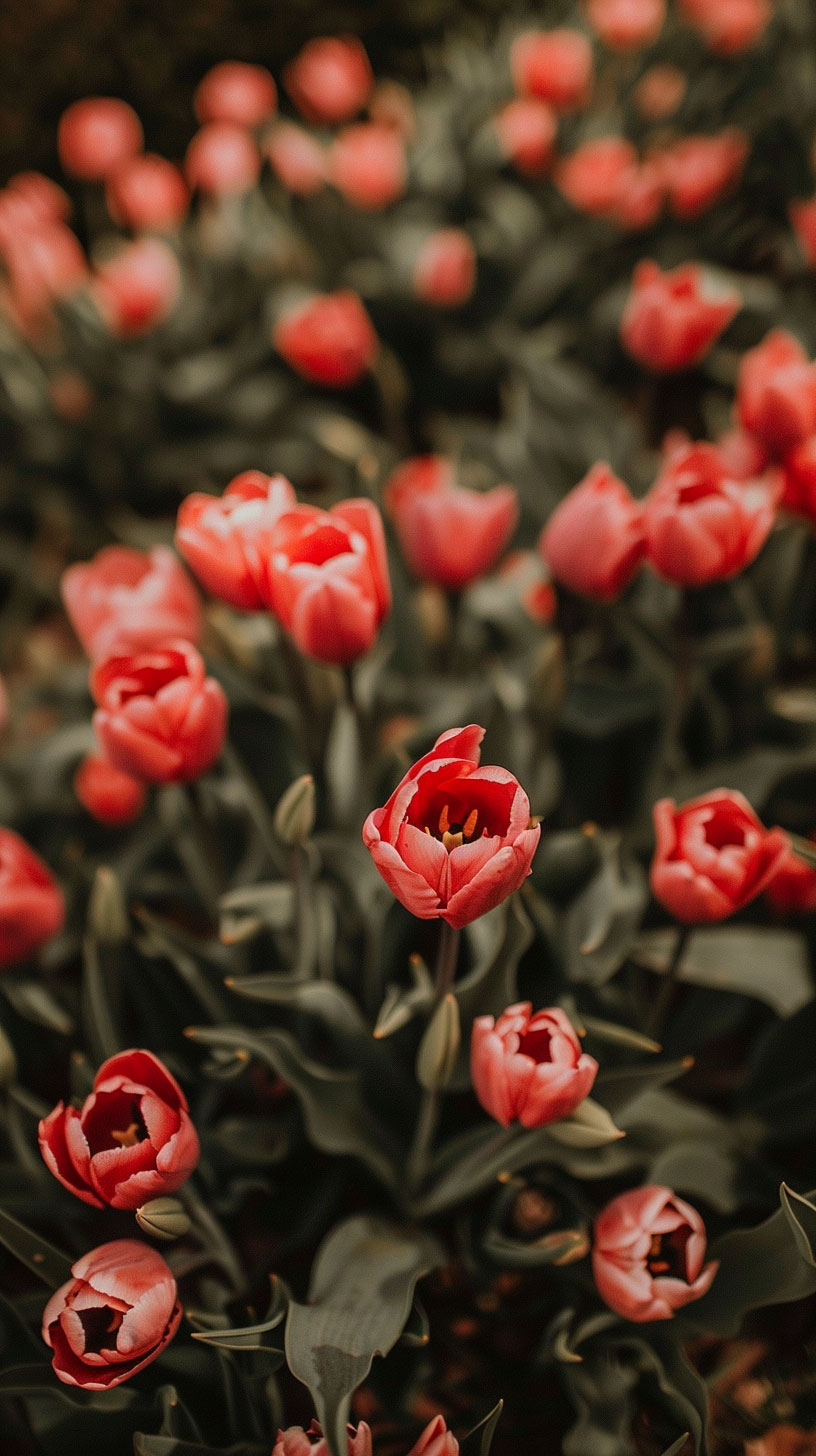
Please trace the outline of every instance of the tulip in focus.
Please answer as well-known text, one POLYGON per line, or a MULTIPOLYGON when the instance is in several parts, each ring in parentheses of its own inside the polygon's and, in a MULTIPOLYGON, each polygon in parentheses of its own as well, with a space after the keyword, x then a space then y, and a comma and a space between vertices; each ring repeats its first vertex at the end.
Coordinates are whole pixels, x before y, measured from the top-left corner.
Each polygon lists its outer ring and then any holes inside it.
POLYGON ((104 181, 110 173, 142 149, 144 137, 141 122, 131 107, 119 99, 106 97, 88 97, 69 106, 60 119, 57 137, 60 160, 66 173, 83 181, 104 181))
POLYGON ((175 539, 177 548, 199 580, 216 597, 244 611, 260 611, 267 605, 263 592, 265 573, 260 553, 268 531, 282 515, 298 506, 294 488, 282 475, 271 477, 250 469, 232 480, 220 498, 197 492, 187 497, 179 508, 175 539))
POLYGON ((226 122, 252 130, 275 112, 277 105, 277 89, 271 74, 262 66, 234 61, 226 61, 216 65, 205 74, 195 91, 194 104, 197 118, 201 123, 226 122))
POLYGON ((48 868, 20 836, 10 829, 0 827, 0 967, 6 967, 29 958, 62 929, 65 916, 65 906, 61 890, 48 868))
POLYGON ((60 1382, 87 1390, 108 1390, 125 1382, 155 1360, 174 1337, 182 1315, 175 1279, 164 1259, 152 1248, 136 1240, 124 1239, 101 1245, 72 1264, 73 1278, 55 1292, 43 1310, 42 1337, 53 1352, 52 1365, 60 1382))
POLYGON ((468 234, 459 227, 440 228, 428 235, 416 256, 413 271, 413 290, 418 297, 438 308, 456 308, 462 306, 472 295, 476 278, 476 253, 468 234))
POLYGON ((378 870, 394 894, 411 913, 421 919, 442 918, 455 929, 463 927, 507 899, 527 878, 540 835, 540 827, 531 823, 528 797, 511 772, 496 766, 478 766, 484 729, 475 724, 443 733, 430 752, 413 765, 384 806, 370 813, 363 828, 363 838, 378 870))
POLYGON ((110 214, 119 225, 128 227, 135 231, 165 231, 177 228, 185 218, 189 202, 188 189, 183 177, 177 167, 159 155, 146 153, 129 159, 108 176, 106 190, 106 199, 110 214))
POLYGON ((654 261, 644 259, 635 267, 630 294, 621 321, 621 339, 627 351, 644 366, 658 373, 676 372, 690 368, 699 363, 739 310, 741 303, 739 296, 729 289, 711 284, 701 268, 694 264, 685 264, 664 273, 654 261))
POLYGON ((596 1219, 592 1257, 593 1274, 599 1294, 616 1313, 633 1322, 642 1323, 673 1318, 676 1311, 707 1293, 718 1269, 717 1261, 705 1262, 707 1242, 704 1223, 698 1212, 669 1189, 657 1185, 630 1190, 611 1201, 596 1219))
POLYGON ((779 458, 816 430, 816 368, 793 335, 780 328, 768 333, 760 344, 743 356, 740 366, 737 391, 737 407, 740 420, 745 429, 758 438, 772 456, 779 458))
POLYGON ((687 220, 695 218, 708 209, 739 180, 748 154, 749 144, 746 135, 737 128, 731 128, 711 136, 688 136, 678 141, 660 155, 660 165, 670 208, 676 217, 687 220))
POLYGON ((580 31, 564 28, 547 31, 527 31, 517 37, 511 48, 510 63, 515 90, 519 95, 536 97, 549 103, 558 110, 571 110, 586 104, 591 93, 593 76, 592 48, 588 40, 580 31))
POLYGON ((184 172, 190 187, 218 197, 240 196, 251 190, 257 184, 261 159, 253 138, 247 130, 230 122, 214 122, 205 123, 190 141, 185 157, 184 172))
POLYGON ((308 131, 292 122, 279 121, 263 140, 263 150, 272 168, 287 190, 297 195, 310 196, 321 189, 327 178, 327 160, 323 147, 308 131))
POLYGON ((169 548, 158 545, 146 553, 128 547, 112 546, 101 549, 91 561, 74 564, 63 573, 61 584, 63 602, 72 625, 87 655, 94 661, 111 656, 117 652, 138 651, 176 637, 196 642, 201 632, 201 603, 197 592, 180 562, 169 548))
POLYGON ((333 388, 348 388, 357 383, 374 363, 378 350, 378 341, 369 317, 358 295, 349 289, 329 294, 316 294, 286 309, 280 314, 273 331, 273 344, 292 369, 307 380, 333 388))
POLYGON ((384 488, 385 507, 393 520, 403 553, 413 573, 422 581, 431 582, 451 591, 459 591, 490 570, 502 553, 517 523, 518 507, 516 492, 511 485, 499 485, 484 493, 456 485, 452 465, 441 456, 420 456, 403 463, 392 473, 384 488))
POLYGON ((734 576, 754 560, 773 527, 782 484, 775 472, 747 482, 730 479, 724 461, 716 446, 697 444, 674 456, 649 493, 644 504, 645 555, 650 565, 665 579, 680 586, 695 587, 734 576))
POLYGON ((146 797, 145 787, 141 781, 123 772, 97 753, 86 756, 74 775, 74 791, 79 801, 88 812, 101 823, 113 827, 131 823, 140 815, 144 808, 146 797))
POLYGON ((281 516, 264 537, 262 555, 266 575, 261 591, 265 602, 304 653, 326 664, 347 665, 369 651, 392 602, 382 521, 377 508, 367 499, 348 499, 326 512, 310 506, 300 506, 281 516))
POLYGON ((99 1208, 135 1209, 150 1199, 173 1193, 185 1182, 199 1162, 199 1142, 183 1092, 161 1061, 147 1050, 126 1050, 110 1058, 97 1070, 92 1089, 81 1109, 60 1102, 39 1125, 39 1145, 45 1164, 62 1185, 85 1202, 99 1208))
POLYGON ((153 783, 184 782, 195 779, 212 767, 221 753, 227 729, 227 700, 219 683, 205 675, 204 661, 190 643, 178 640, 138 653, 109 657, 98 664, 91 674, 91 691, 98 706, 93 720, 97 737, 105 755, 116 766, 133 776, 153 783))
POLYGON ((687 21, 699 31, 710 51, 720 56, 738 55, 754 46, 761 38, 773 14, 770 0, 680 0, 680 9, 687 21))
POLYGON ((546 172, 552 160, 557 133, 557 117, 552 107, 546 102, 534 97, 519 97, 507 103, 496 115, 493 122, 503 154, 523 176, 536 177, 546 172))
POLYGON ((288 93, 303 116, 312 123, 334 125, 350 120, 362 110, 372 91, 374 80, 369 61, 362 44, 354 36, 317 38, 307 43, 285 70, 284 80, 288 93))
POLYGON ((578 1038, 566 1014, 558 1008, 550 1008, 533 1013, 530 1002, 509 1006, 496 1020, 491 1016, 476 1017, 473 1026, 471 1052, 471 1075, 475 1092, 483 1108, 504 1127, 517 1120, 525 1127, 540 1127, 570 1116, 591 1091, 598 1069, 597 1060, 582 1052, 578 1038))
POLYGON ((555 578, 576 593, 603 601, 613 600, 627 587, 641 564, 644 548, 642 507, 605 463, 597 463, 587 475, 557 506, 543 530, 538 548, 555 578))
POLYGON ((97 306, 113 332, 125 337, 139 336, 162 323, 170 314, 178 301, 181 290, 181 274, 176 256, 166 244, 156 238, 145 237, 127 244, 111 258, 99 264, 90 285, 97 306))
POLYGON ((677 920, 690 925, 719 922, 738 912, 766 888, 782 866, 789 851, 789 841, 782 829, 765 829, 741 793, 721 788, 678 807, 669 799, 662 799, 653 806, 656 846, 650 876, 652 890, 656 898, 677 920))
POLYGON ((656 40, 663 26, 666 16, 666 0, 586 0, 587 17, 591 26, 602 42, 611 50, 627 52, 641 49, 656 40))
POLYGON ((352 205, 365 210, 381 210, 395 201, 405 191, 407 168, 404 144, 399 134, 392 128, 371 122, 362 122, 345 128, 337 136, 330 149, 328 159, 328 175, 331 182, 352 205))

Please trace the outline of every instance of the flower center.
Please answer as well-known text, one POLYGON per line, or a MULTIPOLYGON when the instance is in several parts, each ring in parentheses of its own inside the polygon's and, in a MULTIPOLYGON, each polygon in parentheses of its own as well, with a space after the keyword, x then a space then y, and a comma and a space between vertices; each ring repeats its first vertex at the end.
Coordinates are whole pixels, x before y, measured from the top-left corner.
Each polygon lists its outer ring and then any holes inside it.
POLYGON ((449 803, 443 806, 439 819, 437 830, 433 831, 425 824, 425 833, 440 840, 449 852, 473 837, 478 820, 478 810, 474 808, 463 822, 451 821, 449 803))
POLYGON ((121 1313, 106 1306, 89 1308, 77 1312, 83 1329, 86 1353, 92 1352, 98 1354, 101 1350, 115 1348, 115 1335, 122 1323, 123 1317, 121 1313), (109 1339, 112 1334, 114 1339, 109 1339))
POLYGON ((652 1277, 665 1276, 687 1280, 686 1246, 692 1230, 685 1226, 666 1234, 656 1234, 652 1236, 649 1251, 646 1258, 646 1266, 652 1277))
POLYGON ((134 1146, 146 1139, 148 1135, 146 1126, 142 1118, 138 1104, 133 1104, 131 1111, 131 1119, 127 1127, 110 1130, 110 1138, 111 1142, 121 1148, 129 1148, 134 1146))

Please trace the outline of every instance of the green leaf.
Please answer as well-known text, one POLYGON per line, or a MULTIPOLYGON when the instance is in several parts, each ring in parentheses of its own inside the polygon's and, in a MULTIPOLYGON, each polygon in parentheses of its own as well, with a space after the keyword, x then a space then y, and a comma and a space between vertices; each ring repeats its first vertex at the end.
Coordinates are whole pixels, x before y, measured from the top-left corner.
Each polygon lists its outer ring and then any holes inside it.
POLYGON ((816 1247, 816 1206, 809 1198, 795 1192, 783 1182, 780 1189, 780 1197, 783 1211, 786 1216, 800 1254, 807 1264, 816 1267, 816 1257, 813 1252, 816 1247))
POLYGON ((115 964, 121 948, 102 947, 94 936, 88 933, 83 940, 83 966, 81 995, 83 1027, 89 1049, 96 1061, 100 1063, 121 1051, 124 1044, 117 1027, 113 1007, 119 992, 118 983, 110 985, 111 973, 118 974, 115 964))
POLYGON ((412 1204, 411 1212, 418 1217, 433 1216, 483 1191, 500 1177, 536 1162, 546 1162, 554 1150, 549 1128, 527 1129, 515 1127, 503 1130, 489 1124, 472 1129, 452 1140, 440 1150, 431 1166, 425 1193, 412 1204))
POLYGON ((232 991, 251 999, 292 1008, 316 1017, 339 1032, 349 1035, 368 1035, 370 1029, 357 1004, 348 992, 334 982, 317 980, 289 984, 280 976, 271 974, 244 978, 230 978, 226 983, 232 991))
POLYGON ((71 1260, 57 1248, 31 1231, 5 1211, 0 1210, 0 1242, 32 1272, 51 1288, 56 1289, 71 1279, 71 1260))
POLYGON ((600 868, 571 904, 564 917, 563 932, 567 970, 572 979, 598 986, 605 984, 620 967, 634 940, 648 899, 648 886, 641 866, 621 855, 618 839, 610 837, 604 845, 604 860, 600 868))
MULTIPOLYGON (((708 929, 695 928, 682 959, 679 974, 679 982, 753 997, 770 1006, 781 1017, 789 1017, 808 1002, 812 995, 808 954, 804 937, 796 931, 750 925, 708 929)), ((676 940, 676 930, 653 930, 641 935, 633 946, 632 955, 640 963, 658 972, 664 971, 669 962, 676 940)))
POLYGON ((359 1215, 345 1221, 331 1232, 316 1255, 307 1304, 291 1302, 286 1325, 286 1358, 291 1372, 309 1388, 332 1456, 346 1456, 346 1427, 352 1394, 367 1375, 375 1355, 385 1355, 398 1340, 410 1313, 416 1281, 442 1261, 443 1253, 436 1241, 426 1234, 359 1215))
POLYGON ((580 1019, 583 1029, 586 1034, 606 1043, 625 1047, 630 1050, 652 1053, 659 1053, 661 1049, 660 1044, 637 1030, 595 1017, 581 1014, 580 1019))
POLYGON ((201 1343, 233 1351, 262 1351, 283 1357, 284 1346, 282 1325, 286 1316, 289 1300, 288 1289, 282 1280, 273 1277, 269 1307, 264 1321, 244 1327, 210 1330, 194 1330, 192 1337, 201 1343))
POLYGON ((614 1068, 599 1074, 593 1088, 598 1101, 611 1113, 622 1116, 633 1102, 644 1094, 656 1090, 684 1075, 693 1064, 693 1058, 682 1058, 663 1062, 650 1062, 642 1065, 614 1068))
POLYGON ((626 1135, 615 1124, 607 1109, 588 1096, 567 1119, 549 1125, 547 1129, 551 1138, 557 1143, 567 1147, 578 1148, 598 1148, 619 1140, 626 1135))
POLYGON ((503 1400, 499 1400, 495 1407, 468 1433, 459 1442, 459 1450, 460 1456, 489 1456, 494 1435, 503 1410, 503 1400))

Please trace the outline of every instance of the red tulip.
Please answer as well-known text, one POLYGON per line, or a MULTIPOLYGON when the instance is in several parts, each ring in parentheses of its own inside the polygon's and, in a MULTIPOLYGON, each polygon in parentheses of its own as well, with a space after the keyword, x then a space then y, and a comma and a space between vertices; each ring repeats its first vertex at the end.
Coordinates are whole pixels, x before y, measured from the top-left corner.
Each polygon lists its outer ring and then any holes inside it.
POLYGON ((761 443, 756 437, 737 427, 722 434, 716 442, 716 449, 724 464, 727 473, 731 479, 742 481, 755 480, 764 473, 768 465, 767 453, 761 443))
POLYGON ((645 553, 650 565, 664 578, 680 586, 698 587, 712 581, 727 579, 745 568, 757 555, 774 524, 781 483, 774 473, 748 482, 730 479, 724 460, 715 446, 699 443, 674 456, 652 488, 644 504, 645 553))
POLYGON ((413 915, 423 919, 442 918, 455 928, 463 927, 508 898, 526 879, 540 835, 540 826, 531 824, 529 800, 511 772, 499 767, 478 767, 483 728, 472 725, 443 733, 430 751, 409 770, 384 807, 370 813, 363 828, 363 839, 388 887, 413 915))
POLYGON ((91 689, 98 706, 93 723, 100 744, 107 758, 123 771, 148 782, 177 782, 195 779, 212 767, 222 751, 227 725, 228 702, 218 682, 206 676, 204 663, 198 652, 188 642, 172 641, 137 654, 113 656, 99 663, 91 674, 91 689))
POLYGON ((764 33, 773 13, 770 0, 680 0, 680 7, 688 21, 699 30, 708 47, 715 55, 729 56, 739 54, 755 45, 764 33))
POLYGON ((407 141, 412 140, 416 133, 416 116, 411 92, 407 86, 392 80, 382 80, 377 83, 368 100, 367 112, 371 120, 390 127, 401 135, 407 141))
POLYGON ((765 830, 745 798, 737 792, 721 788, 678 807, 668 798, 656 803, 653 811, 657 845, 651 868, 651 884, 654 895, 674 917, 687 924, 718 922, 735 914, 766 888, 783 863, 790 845, 782 829, 765 830))
POLYGON ((63 1186, 85 1202, 97 1207, 134 1209, 150 1199, 173 1193, 186 1181, 199 1162, 199 1142, 183 1092, 164 1065, 148 1050, 128 1050, 111 1057, 100 1067, 94 1079, 93 1089, 80 1110, 61 1101, 39 1125, 39 1146, 46 1165, 63 1186))
POLYGON ((665 22, 666 12, 665 0, 586 0, 587 17, 592 28, 607 47, 617 51, 636 51, 650 44, 657 38, 665 22))
POLYGON ((350 499, 326 511, 302 505, 281 516, 264 537, 262 557, 266 573, 262 589, 264 600, 303 652, 323 662, 346 666, 368 651, 392 605, 382 520, 376 507, 367 499, 350 499))
POLYGON ((142 149, 144 137, 139 118, 129 105, 119 99, 104 97, 88 97, 69 106, 60 119, 57 137, 60 160, 65 171, 70 175, 86 181, 103 181, 113 170, 142 149))
POLYGON ((429 1423, 407 1456, 458 1456, 460 1448, 459 1443, 452 1433, 448 1430, 444 1418, 440 1415, 436 1415, 429 1423))
POLYGON ((376 360, 378 341, 369 317, 357 294, 350 290, 342 290, 331 294, 316 294, 287 309, 279 316, 273 332, 274 346, 290 366, 305 379, 333 388, 348 388, 357 383, 376 360))
POLYGON ((662 171, 653 158, 646 158, 633 169, 623 175, 617 200, 611 216, 622 226, 632 230, 638 230, 651 226, 657 219, 662 209, 664 197, 664 184, 662 171))
POLYGON ((612 1309, 624 1318, 639 1323, 673 1318, 676 1311, 704 1295, 710 1287, 718 1268, 718 1262, 704 1263, 706 1252, 706 1228, 698 1212, 666 1187, 649 1186, 629 1191, 612 1200, 596 1219, 592 1258, 594 1278, 599 1294, 612 1309))
POLYGON ((277 104, 277 89, 271 74, 262 66, 234 61, 226 61, 216 65, 205 74, 195 91, 194 104, 197 117, 201 123, 226 122, 252 130, 276 111, 277 104))
POLYGON ((798 513, 816 523, 816 435, 811 435, 791 450, 784 458, 784 490, 781 504, 789 510, 798 513))
POLYGON ((194 136, 188 146, 184 163, 185 174, 190 187, 217 196, 237 196, 250 191, 256 184, 260 170, 260 155, 251 134, 242 127, 226 121, 206 123, 194 136))
POLYGON ((0 827, 0 966, 7 966, 26 959, 61 930, 64 922, 65 908, 62 893, 48 868, 20 837, 10 829, 0 827))
POLYGON ((90 561, 71 566, 62 574, 61 589, 64 603, 73 627, 88 656, 94 661, 109 657, 117 652, 140 651, 177 636, 196 642, 201 632, 201 604, 197 592, 174 553, 166 547, 158 546, 145 553, 128 547, 113 546, 104 548, 90 561))
POLYGON ((476 278, 476 253, 468 234, 459 227, 447 227, 430 233, 421 246, 414 262, 412 279, 414 292, 421 299, 439 308, 458 308, 472 296, 476 278))
POLYGON ((102 823, 111 826, 125 825, 137 818, 143 810, 146 796, 144 783, 123 772, 98 754, 91 754, 84 759, 74 776, 74 790, 79 801, 90 814, 102 823))
POLYGON ((72 1267, 73 1278, 55 1292, 43 1312, 42 1337, 53 1352, 52 1365, 60 1382, 90 1390, 108 1390, 129 1379, 154 1361, 175 1335, 182 1313, 175 1280, 165 1260, 152 1248, 135 1240, 121 1239, 100 1246, 76 1261, 72 1267))
POLYGON ((384 489, 384 500, 395 525, 403 553, 414 574, 422 580, 433 582, 449 590, 460 590, 490 570, 503 551, 516 525, 518 506, 515 488, 501 484, 484 493, 456 485, 452 466, 441 456, 420 456, 405 462, 392 473, 384 489))
POLYGON ((279 121, 263 141, 264 153, 281 182, 291 193, 307 196, 319 191, 326 181, 327 169, 327 159, 321 144, 302 127, 287 121, 279 121))
POLYGON ((551 106, 535 97, 520 97, 509 102, 496 115, 493 122, 504 155, 524 175, 532 177, 540 176, 548 170, 553 155, 557 132, 557 117, 551 106))
POLYGON ((186 216, 189 202, 188 188, 181 173, 171 162, 156 154, 146 153, 129 159, 108 176, 106 190, 106 198, 109 212, 117 223, 137 231, 162 231, 177 228, 186 216))
POLYGON ((524 611, 531 620, 539 625, 546 625, 553 621, 557 607, 556 595, 547 571, 539 555, 531 550, 517 550, 508 554, 497 568, 494 579, 511 587, 524 611))
POLYGON ((598 1069, 597 1060, 582 1052, 578 1038, 566 1014, 558 1008, 550 1008, 533 1013, 531 1002, 509 1006, 496 1020, 491 1016, 479 1016, 473 1023, 471 1054, 471 1073, 474 1089, 483 1108, 504 1127, 517 1119, 526 1127, 539 1127, 569 1117, 591 1092, 598 1069))
POLYGON ((392 128, 371 122, 363 122, 347 127, 338 134, 329 151, 328 162, 328 178, 350 203, 359 208, 378 211, 394 202, 405 191, 407 168, 404 144, 399 134, 392 128))
MULTIPOLYGON (((291 1427, 286 1430, 278 1430, 276 1442, 272 1450, 271 1456, 329 1456, 329 1449, 318 1422, 313 1422, 308 1432, 301 1427, 291 1427)), ((373 1456, 373 1447, 370 1427, 362 1420, 356 1429, 348 1427, 348 1456, 373 1456)))
POLYGON ((746 430, 757 436, 772 456, 781 456, 816 430, 816 369, 794 336, 780 328, 768 333, 759 345, 745 354, 740 365, 737 399, 739 418, 746 430))
POLYGON ((737 294, 728 289, 711 284, 701 267, 688 263, 664 273, 652 260, 643 260, 634 269, 632 287, 621 322, 621 339, 627 351, 642 364, 656 372, 674 372, 690 368, 699 363, 739 310, 741 301, 737 294))
MULTIPOLYGON (((811 914, 816 912, 816 871, 789 847, 772 879, 767 884, 765 893, 774 910, 780 914, 811 914)), ((811 844, 816 842, 811 834, 811 844)))
POLYGON ((261 544, 267 532, 283 514, 298 506, 294 488, 282 475, 272 477, 251 469, 234 478, 220 498, 202 493, 191 494, 181 504, 178 514, 175 541, 177 548, 200 581, 214 596, 242 610, 255 611, 264 609, 266 602, 262 590, 265 569, 260 556, 261 544))
POLYGON ((642 506, 633 499, 624 483, 615 476, 608 465, 600 463, 592 467, 588 474, 556 507, 542 533, 539 545, 540 552, 556 579, 578 594, 605 601, 612 600, 622 592, 635 575, 641 562, 644 548, 642 506))
POLYGON ((310 122, 334 125, 351 119, 363 108, 372 90, 374 80, 369 61, 362 44, 353 35, 339 38, 323 37, 309 41, 284 71, 284 81, 289 94, 302 115, 310 122))
POLYGON ((740 178, 749 150, 749 143, 744 133, 736 128, 731 128, 716 135, 687 136, 663 152, 660 158, 660 165, 671 211, 679 218, 686 220, 695 218, 712 206, 740 178))
POLYGON ((511 48, 510 63, 514 86, 518 94, 537 97, 563 111, 585 105, 591 93, 593 76, 592 49, 586 37, 578 31, 565 28, 548 31, 527 31, 517 37, 511 48))
POLYGON ((24 331, 34 330, 50 316, 51 306, 55 300, 70 298, 86 280, 88 271, 85 256, 77 239, 71 230, 62 223, 37 225, 34 229, 22 228, 6 239, 0 236, 0 246, 8 279, 12 314, 24 331))
POLYGON ((796 234, 805 259, 812 268, 816 268, 816 197, 805 200, 797 200, 790 203, 789 213, 791 222, 796 234))
POLYGON ((124 336, 138 336, 157 326, 167 318, 177 303, 181 290, 181 274, 176 256, 165 243, 155 238, 145 237, 127 244, 108 260, 99 264, 91 284, 91 290, 99 309, 112 331, 124 336))
MULTIPOLYGON (((814 1456, 814 1434, 812 1430, 807 1430, 784 1421, 768 1429, 760 1436, 745 1443, 745 1456, 814 1456)), ((760 1384, 753 1386, 759 1391, 758 1402, 762 1401, 764 1394, 764 1387, 760 1384)), ((741 1389, 747 1389, 747 1382, 741 1389)))
POLYGON ((31 227, 40 227, 67 221, 71 212, 71 204, 66 192, 50 178, 34 170, 15 174, 10 178, 2 197, 25 209, 31 227))
POLYGON ((562 161, 556 171, 556 184, 576 209, 591 215, 607 215, 616 213, 623 192, 630 184, 639 164, 637 154, 631 143, 619 136, 606 136, 584 143, 562 161))
POLYGON ((683 72, 672 64, 654 64, 644 72, 633 91, 633 99, 638 110, 643 118, 651 122, 666 120, 675 113, 682 102, 687 89, 687 79, 683 72))

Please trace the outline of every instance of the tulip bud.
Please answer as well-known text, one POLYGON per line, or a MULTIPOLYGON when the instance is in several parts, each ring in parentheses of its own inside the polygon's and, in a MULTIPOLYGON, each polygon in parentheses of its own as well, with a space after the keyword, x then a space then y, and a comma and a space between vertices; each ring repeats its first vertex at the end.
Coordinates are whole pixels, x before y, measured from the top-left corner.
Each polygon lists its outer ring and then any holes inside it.
POLYGON ((120 882, 114 870, 104 864, 97 869, 92 886, 88 909, 88 925, 90 932, 99 944, 118 945, 127 940, 130 930, 126 906, 120 882))
POLYGON ((277 834, 284 844, 291 847, 301 846, 307 842, 311 835, 315 821, 315 788, 313 776, 305 773, 292 783, 279 800, 274 813, 274 827, 277 834))
POLYGON ((455 1067, 461 1043, 460 1015, 456 997, 449 992, 438 1005, 423 1035, 418 1052, 416 1066, 417 1079, 426 1091, 435 1092, 444 1088, 449 1081, 455 1067))
POLYGON ((191 1227, 191 1221, 179 1200, 173 1197, 160 1197, 150 1200, 135 1210, 136 1221, 143 1232, 150 1236, 166 1242, 185 1236, 191 1227))

